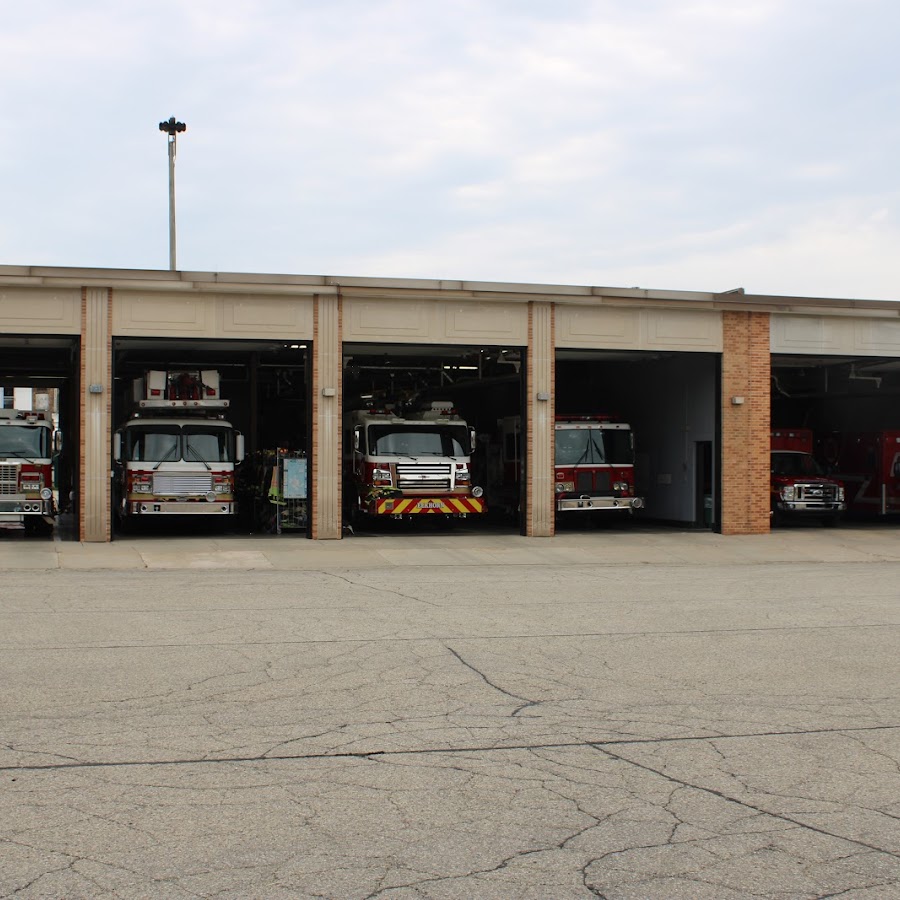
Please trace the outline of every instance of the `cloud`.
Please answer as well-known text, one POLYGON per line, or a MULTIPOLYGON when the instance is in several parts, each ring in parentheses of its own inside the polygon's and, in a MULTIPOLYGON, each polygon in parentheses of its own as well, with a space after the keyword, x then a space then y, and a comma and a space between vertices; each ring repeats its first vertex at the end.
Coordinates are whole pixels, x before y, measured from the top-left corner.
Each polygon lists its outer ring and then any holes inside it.
POLYGON ((728 3, 590 0, 460 0, 452 4, 404 0, 218 0, 133 2, 40 0, 11 10, 0 38, 0 164, 12 226, 3 231, 4 262, 141 267, 166 264, 166 155, 156 123, 174 114, 189 125, 178 146, 179 261, 187 268, 602 283, 703 289, 763 282, 774 292, 825 293, 832 289, 878 296, 893 293, 898 184, 896 107, 900 69, 891 45, 900 11, 884 0, 802 2, 743 0, 728 3))

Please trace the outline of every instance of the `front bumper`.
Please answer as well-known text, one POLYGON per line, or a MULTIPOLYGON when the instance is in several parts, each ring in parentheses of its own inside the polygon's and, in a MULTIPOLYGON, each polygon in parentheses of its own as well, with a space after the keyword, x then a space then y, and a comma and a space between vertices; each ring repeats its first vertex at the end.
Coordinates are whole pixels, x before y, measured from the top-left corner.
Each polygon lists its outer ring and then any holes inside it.
POLYGON ((846 502, 840 502, 824 503, 820 501, 779 501, 774 505, 777 512, 785 514, 807 515, 812 516, 837 515, 846 511, 846 502))
POLYGON ((20 498, 12 499, 7 498, 0 501, 0 521, 17 521, 23 516, 39 516, 53 520, 55 513, 53 500, 29 499, 20 498))
POLYGON ((467 496, 401 496, 403 497, 383 498, 369 503, 363 510, 371 515, 393 515, 432 514, 458 516, 477 515, 486 512, 486 504, 484 499, 467 496))
POLYGON ((181 501, 158 501, 146 499, 138 501, 129 500, 126 505, 126 514, 136 516, 175 515, 181 516, 188 515, 221 516, 235 515, 237 508, 237 503, 228 500, 224 501, 191 500, 181 501))
POLYGON ((643 508, 643 499, 639 497, 619 497, 582 495, 578 497, 557 498, 556 503, 556 512, 581 511, 628 511, 643 508))

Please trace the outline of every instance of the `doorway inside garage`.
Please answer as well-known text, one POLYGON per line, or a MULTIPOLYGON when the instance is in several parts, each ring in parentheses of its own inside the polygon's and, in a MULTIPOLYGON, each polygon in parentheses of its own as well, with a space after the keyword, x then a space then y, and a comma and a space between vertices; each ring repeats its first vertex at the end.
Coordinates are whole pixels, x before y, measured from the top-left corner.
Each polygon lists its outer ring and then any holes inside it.
MULTIPOLYGON (((505 531, 524 530, 524 505, 521 501, 524 470, 504 471, 502 421, 523 418, 526 352, 524 347, 347 343, 343 351, 344 475, 343 493, 345 525, 353 521, 353 529, 391 529, 401 533, 425 533, 436 528, 466 531, 485 529, 505 531), (361 468, 366 462, 358 447, 369 435, 353 436, 366 411, 390 411, 392 418, 430 418, 443 422, 427 448, 421 438, 416 444, 422 454, 403 446, 402 455, 384 462, 393 483, 377 485, 380 494, 394 493, 400 514, 380 512, 381 507, 365 508, 365 496, 376 486, 368 485, 361 468), (447 465, 453 472, 449 507, 438 502, 448 494, 448 485, 427 484, 427 452, 435 466, 447 465), (468 503, 465 482, 455 483, 457 473, 467 477, 473 493, 478 488, 482 511, 468 503), (429 490, 415 492, 407 481, 402 488, 393 478, 421 478, 419 486, 429 490), (474 447, 467 446, 464 437, 453 438, 463 428, 474 433, 474 447), (406 512, 413 494, 423 514, 406 512)), ((401 436, 394 436, 399 452, 401 436)))
POLYGON ((114 461, 113 526, 117 533, 138 529, 144 532, 220 532, 309 535, 311 421, 309 396, 311 343, 303 340, 176 340, 149 338, 115 338, 113 345, 114 403, 113 407, 114 445, 119 457, 114 461), (162 398, 183 396, 177 378, 198 383, 184 397, 212 396, 228 402, 227 408, 210 401, 185 422, 166 409, 136 410, 135 399, 151 390, 152 372, 165 374, 162 398), (159 514, 148 501, 140 504, 148 510, 134 515, 125 508, 130 496, 135 503, 137 480, 141 489, 159 500, 159 514), (134 430, 134 412, 158 426, 155 431, 144 425, 134 430), (196 491, 209 496, 209 504, 189 502, 196 491), (233 494, 220 489, 233 477, 233 494), (205 508, 216 510, 217 514, 204 515, 205 508))
MULTIPOLYGON (((44 539, 53 534, 63 539, 78 540, 79 447, 80 443, 79 416, 80 355, 78 338, 73 336, 1 335, 0 340, 0 405, 5 410, 29 410, 41 413, 50 419, 54 435, 49 446, 50 474, 46 480, 52 480, 53 501, 57 514, 54 525, 36 516, 4 515, 0 524, 11 533, 25 532, 44 539)), ((18 463, 0 448, 0 458, 7 460, 0 483, 0 500, 21 495, 15 482, 21 476, 14 471, 18 463)), ((25 454, 13 451, 17 457, 25 454)))
POLYGON ((630 514, 621 508, 594 510, 584 508, 557 512, 557 528, 582 528, 604 523, 610 527, 628 527, 635 522, 651 520, 681 526, 717 529, 720 521, 720 355, 712 353, 664 352, 576 349, 558 349, 556 357, 556 417, 606 417, 611 422, 630 426, 634 445, 633 468, 634 490, 644 505, 630 514))
POLYGON ((772 427, 779 429, 809 429, 812 433, 813 453, 824 474, 840 479, 845 486, 848 514, 851 518, 878 518, 900 523, 900 359, 888 357, 773 355, 771 363, 771 393, 772 427))

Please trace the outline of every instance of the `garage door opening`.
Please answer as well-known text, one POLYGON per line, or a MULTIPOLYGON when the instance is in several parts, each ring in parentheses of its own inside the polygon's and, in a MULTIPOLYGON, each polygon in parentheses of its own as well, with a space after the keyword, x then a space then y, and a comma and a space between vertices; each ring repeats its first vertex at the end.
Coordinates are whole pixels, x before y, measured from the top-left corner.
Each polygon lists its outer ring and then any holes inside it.
POLYGON ((343 486, 344 524, 350 531, 383 530, 408 534, 450 529, 464 533, 481 530, 521 531, 524 527, 521 482, 523 472, 504 466, 503 421, 523 416, 524 347, 345 344, 343 356, 344 473, 343 486))
POLYGON ((122 338, 114 340, 113 473, 112 513, 115 534, 137 531, 147 534, 185 533, 286 534, 309 535, 310 465, 309 341, 198 341, 122 338))
POLYGON ((0 341, 0 499, 0 530, 5 538, 78 540, 79 447, 79 347, 77 338, 70 336, 27 336, 3 335, 0 341))
POLYGON ((900 523, 900 364, 898 358, 841 356, 773 355, 772 360, 772 430, 791 430, 806 435, 817 465, 824 476, 838 481, 844 486, 847 509, 846 518, 900 523))
POLYGON ((584 444, 571 465, 557 465, 557 529, 632 527, 642 521, 715 530, 720 522, 719 433, 720 355, 708 353, 559 349, 556 358, 556 407, 557 431, 564 427, 578 428, 579 419, 605 434, 607 441, 584 444), (603 460, 605 444, 609 445, 609 464, 588 466, 589 460, 603 460), (633 442, 632 468, 623 434, 629 434, 633 442), (591 505, 578 503, 579 496, 602 498, 591 505), (632 498, 641 501, 635 509, 632 498))

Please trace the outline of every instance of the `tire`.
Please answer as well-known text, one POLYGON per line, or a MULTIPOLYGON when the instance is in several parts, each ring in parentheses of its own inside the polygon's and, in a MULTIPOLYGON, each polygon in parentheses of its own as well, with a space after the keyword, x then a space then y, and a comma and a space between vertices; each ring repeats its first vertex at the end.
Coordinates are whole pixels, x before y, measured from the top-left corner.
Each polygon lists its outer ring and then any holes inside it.
POLYGON ((53 532, 53 525, 46 522, 43 518, 35 516, 27 516, 24 520, 24 527, 26 535, 38 537, 45 537, 50 536, 53 532))

